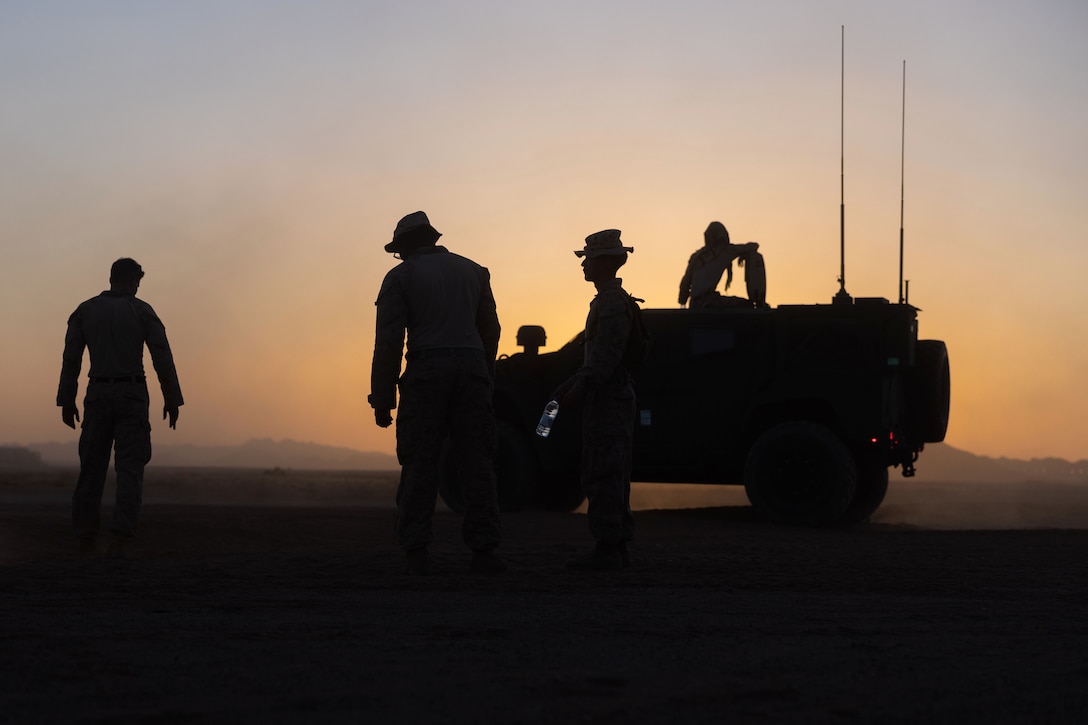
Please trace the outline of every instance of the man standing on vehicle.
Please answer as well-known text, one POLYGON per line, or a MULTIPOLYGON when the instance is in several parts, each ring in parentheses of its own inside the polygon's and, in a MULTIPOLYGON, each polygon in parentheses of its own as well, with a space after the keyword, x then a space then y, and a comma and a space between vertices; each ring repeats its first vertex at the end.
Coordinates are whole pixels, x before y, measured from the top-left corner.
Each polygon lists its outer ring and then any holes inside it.
POLYGON ((100 506, 112 448, 117 482, 110 555, 123 556, 128 543, 134 536, 141 504, 144 468, 151 458, 149 399, 143 363, 144 345, 149 349, 164 399, 163 417, 175 429, 183 399, 165 329, 152 307, 135 296, 144 273, 136 261, 122 257, 111 266, 109 290, 80 304, 68 320, 57 399, 64 423, 73 429, 80 419, 76 399, 84 349, 88 349, 90 359, 89 382, 84 402, 84 417, 79 443, 80 473, 73 499, 73 524, 79 536, 81 550, 86 554, 95 551, 100 519, 100 506))
POLYGON ((588 500, 588 523, 597 545, 588 555, 568 562, 568 568, 580 570, 617 570, 629 565, 627 544, 633 537, 634 521, 630 508, 630 485, 633 432, 636 410, 632 378, 625 362, 634 322, 633 299, 624 289, 616 274, 634 248, 622 246, 619 230, 610 229, 586 236, 584 249, 575 252, 582 260, 585 279, 594 283, 598 293, 591 303, 586 323, 584 358, 580 369, 553 394, 561 409, 583 406, 583 447, 580 477, 588 500))
POLYGON ((452 442, 465 503, 462 538, 473 552, 471 573, 496 574, 506 570, 506 563, 493 552, 501 540, 496 481, 493 460, 495 425, 492 403, 494 366, 501 332, 487 269, 436 244, 441 234, 434 229, 422 210, 401 218, 386 249, 403 260, 386 275, 377 298, 377 318, 370 401, 378 427, 390 427, 407 330, 407 368, 399 380, 400 402, 396 431, 398 459, 402 468, 396 499, 395 535, 407 553, 408 574, 429 574, 428 547, 433 540, 432 519, 437 497, 441 450, 447 435, 452 442))
POLYGON ((681 306, 689 303, 691 309, 720 306, 727 303, 728 298, 722 296, 715 290, 723 273, 727 272, 726 291, 732 284, 732 261, 744 254, 754 252, 758 249, 758 244, 754 242, 738 245, 731 244, 728 231, 721 222, 712 221, 704 232, 704 247, 692 254, 681 282, 678 301, 681 306))

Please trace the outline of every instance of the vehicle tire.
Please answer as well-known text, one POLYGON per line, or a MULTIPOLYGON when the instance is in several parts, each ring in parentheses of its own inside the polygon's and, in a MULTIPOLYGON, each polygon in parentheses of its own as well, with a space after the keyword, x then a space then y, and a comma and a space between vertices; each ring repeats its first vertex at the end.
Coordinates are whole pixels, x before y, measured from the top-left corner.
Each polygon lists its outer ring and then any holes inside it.
POLYGON ((940 442, 944 440, 949 420, 950 402, 950 368, 947 347, 942 340, 918 340, 916 347, 915 367, 909 379, 908 401, 912 433, 920 442, 940 442))
POLYGON ((744 470, 744 484, 747 497, 756 510, 774 521, 792 524, 818 526, 840 523, 855 495, 857 475, 853 456, 837 435, 823 425, 800 421, 791 421, 770 428, 757 439, 748 454, 744 470))
POLYGON ((854 497, 842 519, 843 524, 851 525, 865 522, 881 505, 886 495, 889 481, 889 470, 887 466, 873 463, 856 463, 857 477, 854 497))
MULTIPOLYGON (((533 501, 539 470, 527 440, 508 423, 499 422, 497 426, 494 462, 500 511, 507 512, 520 511, 533 501)), ((448 439, 443 446, 440 465, 439 495, 447 506, 456 513, 463 513, 465 509, 464 493, 460 483, 452 444, 448 439)))
POLYGON ((556 474, 552 473, 543 473, 537 488, 536 504, 538 508, 548 511, 565 512, 571 512, 577 509, 585 500, 585 495, 581 486, 580 475, 579 471, 575 470, 556 474))

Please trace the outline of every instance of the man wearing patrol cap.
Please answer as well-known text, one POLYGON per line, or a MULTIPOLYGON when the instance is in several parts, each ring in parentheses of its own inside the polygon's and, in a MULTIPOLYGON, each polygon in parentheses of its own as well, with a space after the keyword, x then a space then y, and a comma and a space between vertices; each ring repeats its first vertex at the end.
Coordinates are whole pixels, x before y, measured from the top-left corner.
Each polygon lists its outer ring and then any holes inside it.
POLYGON ((556 390, 553 397, 563 407, 583 407, 583 448, 581 466, 581 481, 588 500, 588 523, 597 546, 586 556, 568 562, 568 568, 582 570, 618 570, 628 565, 627 542, 633 538, 634 521, 629 504, 633 430, 636 410, 632 376, 624 363, 633 325, 633 299, 624 289, 616 274, 634 248, 622 246, 620 230, 610 229, 587 236, 584 249, 574 252, 582 261, 585 279, 594 283, 598 293, 591 302, 586 324, 583 364, 573 376, 556 390))
POLYGON ((432 520, 436 502, 441 447, 448 436, 452 442, 466 502, 462 533, 465 543, 473 550, 472 573, 498 574, 507 566, 494 552, 501 539, 493 453, 495 425, 492 403, 493 377, 500 330, 488 269, 435 244, 441 235, 432 227, 426 214, 420 210, 401 218, 385 250, 399 256, 402 261, 386 275, 377 298, 377 318, 370 401, 378 427, 390 427, 399 381, 400 403, 396 430, 398 459, 403 469, 396 497, 395 531, 399 544, 406 550, 408 573, 424 575, 429 571, 427 548, 433 539, 432 520), (406 331, 407 337, 406 371, 399 379, 406 331))

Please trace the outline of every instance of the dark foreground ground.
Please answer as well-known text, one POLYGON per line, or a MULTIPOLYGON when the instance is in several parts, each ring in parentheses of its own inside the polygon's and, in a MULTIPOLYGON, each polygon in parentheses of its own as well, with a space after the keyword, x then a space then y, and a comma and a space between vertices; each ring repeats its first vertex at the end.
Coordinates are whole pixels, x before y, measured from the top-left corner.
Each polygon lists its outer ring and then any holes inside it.
POLYGON ((583 515, 523 513, 504 518, 509 573, 499 578, 471 578, 455 514, 437 513, 432 577, 412 578, 402 574, 402 555, 391 542, 392 511, 379 505, 250 506, 147 503, 135 555, 126 561, 77 557, 67 527, 67 505, 56 497, 7 495, 0 528, 0 717, 3 722, 919 722, 1084 722, 1088 706, 1088 530, 934 530, 881 522, 847 530, 793 529, 760 523, 745 506, 640 511, 632 567, 623 573, 575 574, 563 562, 589 546, 583 515))

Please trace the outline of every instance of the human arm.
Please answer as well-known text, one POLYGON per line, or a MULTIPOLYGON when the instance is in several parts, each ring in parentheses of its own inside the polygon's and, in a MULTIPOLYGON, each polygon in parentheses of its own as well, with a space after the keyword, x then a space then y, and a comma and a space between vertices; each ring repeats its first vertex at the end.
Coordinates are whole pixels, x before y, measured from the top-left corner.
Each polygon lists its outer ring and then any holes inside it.
POLYGON ((587 395, 603 386, 606 382, 614 378, 622 364, 631 330, 632 320, 626 293, 618 289, 598 295, 587 321, 584 361, 578 372, 555 390, 556 399, 561 405, 565 402, 568 407, 580 405, 587 395))
POLYGON ((687 303, 689 299, 692 280, 692 266, 690 261, 681 280, 680 285, 678 301, 681 306, 683 306, 687 303))
POLYGON ((497 313, 497 307, 490 284, 490 276, 487 268, 481 268, 483 285, 477 310, 476 319, 476 327, 484 347, 484 353, 490 375, 494 379, 494 370, 501 330, 499 319, 497 313))
POLYGON ((376 424, 380 427, 388 427, 392 422, 391 412, 396 406, 396 385, 400 374, 408 312, 401 285, 396 275, 390 273, 384 281, 376 302, 375 341, 371 375, 371 392, 367 399, 374 410, 376 424))
POLYGON ((69 317, 62 356, 62 365, 56 402, 57 406, 62 408, 62 420, 68 427, 75 428, 75 422, 79 420, 79 414, 76 402, 78 391, 78 378, 81 367, 86 341, 82 329, 81 310, 78 309, 69 317))
POLYGON ((170 418, 170 427, 175 428, 179 408, 184 402, 171 349, 163 323, 150 306, 145 306, 143 310, 145 317, 145 343, 149 351, 164 400, 164 420, 167 416, 167 411, 174 410, 173 414, 170 418))

